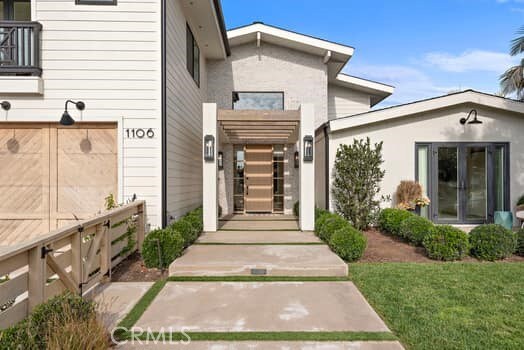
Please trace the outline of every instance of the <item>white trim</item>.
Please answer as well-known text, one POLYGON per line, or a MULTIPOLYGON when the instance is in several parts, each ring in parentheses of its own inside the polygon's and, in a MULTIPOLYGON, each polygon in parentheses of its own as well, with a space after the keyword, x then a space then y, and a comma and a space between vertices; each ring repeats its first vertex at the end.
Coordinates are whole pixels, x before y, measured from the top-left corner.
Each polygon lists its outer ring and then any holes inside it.
POLYGON ((0 79, 0 94, 27 95, 43 95, 44 91, 44 83, 42 78, 37 76, 2 76, 0 79))
POLYGON ((342 73, 338 73, 335 79, 332 83, 345 87, 358 88, 364 89, 368 92, 375 92, 379 94, 384 94, 391 95, 394 91, 396 89, 392 86, 368 80, 352 76, 347 75, 342 73))
POLYGON ((331 132, 391 120, 403 117, 445 108, 456 105, 470 103, 517 113, 524 114, 524 103, 502 97, 486 94, 471 90, 462 92, 438 97, 430 99, 378 110, 352 116, 333 120, 329 122, 331 132))
POLYGON ((348 60, 354 53, 354 48, 347 46, 330 42, 320 39, 296 33, 259 23, 253 23, 255 24, 231 30, 229 30, 227 34, 230 41, 233 39, 259 32, 301 44, 306 46, 315 47, 325 50, 327 50, 346 55, 348 60))
POLYGON ((323 59, 323 63, 326 64, 328 63, 331 58, 332 53, 331 52, 330 50, 327 50, 325 55, 323 59))

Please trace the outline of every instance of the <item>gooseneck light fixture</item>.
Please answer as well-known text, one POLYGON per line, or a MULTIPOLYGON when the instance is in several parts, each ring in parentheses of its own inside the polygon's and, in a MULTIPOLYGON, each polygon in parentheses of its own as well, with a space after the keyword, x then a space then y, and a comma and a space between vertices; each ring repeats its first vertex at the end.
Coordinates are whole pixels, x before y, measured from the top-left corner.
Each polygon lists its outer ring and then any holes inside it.
POLYGON ((0 104, 1 108, 6 111, 9 111, 11 107, 11 106, 10 102, 6 101, 2 101, 0 104))
POLYGON ((460 119, 460 123, 461 125, 470 124, 482 124, 483 122, 479 120, 478 119, 477 109, 472 109, 469 113, 466 118, 462 118, 460 119), (473 118, 470 122, 469 120, 472 115, 473 115, 473 118))
POLYGON ((60 124, 65 126, 69 126, 74 125, 75 121, 71 116, 68 111, 68 104, 70 103, 75 104, 77 109, 81 111, 85 110, 85 103, 81 101, 77 101, 77 102, 71 100, 67 100, 65 103, 65 109, 60 120, 60 124))

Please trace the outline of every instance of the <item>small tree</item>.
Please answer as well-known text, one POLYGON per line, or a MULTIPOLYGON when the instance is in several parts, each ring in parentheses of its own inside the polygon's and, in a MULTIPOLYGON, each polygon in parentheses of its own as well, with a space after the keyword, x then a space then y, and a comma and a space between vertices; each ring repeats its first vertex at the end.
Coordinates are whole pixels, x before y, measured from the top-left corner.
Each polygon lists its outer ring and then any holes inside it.
POLYGON ((380 168, 383 162, 382 155, 382 150, 383 142, 372 145, 369 138, 365 139, 355 140, 352 145, 340 145, 337 151, 334 167, 332 192, 336 211, 346 219, 355 227, 360 230, 367 228, 374 220, 379 210, 380 201, 376 198, 380 190, 380 184, 386 172, 380 168))

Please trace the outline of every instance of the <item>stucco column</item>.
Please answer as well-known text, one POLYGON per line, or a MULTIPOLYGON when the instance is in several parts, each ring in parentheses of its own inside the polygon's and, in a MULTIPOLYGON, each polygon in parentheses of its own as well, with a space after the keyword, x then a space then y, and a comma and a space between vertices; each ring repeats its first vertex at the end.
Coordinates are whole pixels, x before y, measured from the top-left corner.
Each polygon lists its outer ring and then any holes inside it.
MULTIPOLYGON (((313 148, 315 143, 314 140, 315 133, 314 124, 314 108, 313 104, 302 104, 300 108, 300 136, 299 143, 300 147, 299 151, 300 157, 300 184, 299 188, 300 194, 300 210, 299 217, 300 229, 303 231, 314 231, 315 199, 315 172, 314 159, 311 161, 304 161, 304 138, 307 136, 313 137, 312 144, 313 148)), ((311 153, 314 155, 314 148, 311 153)))
POLYGON ((218 189, 217 182, 218 177, 217 160, 217 151, 219 143, 217 129, 217 105, 214 103, 203 103, 203 124, 202 147, 203 175, 203 221, 204 231, 209 232, 213 232, 217 231, 218 214, 217 203, 217 193, 218 189), (204 155, 204 140, 207 134, 214 137, 214 161, 205 160, 204 155))

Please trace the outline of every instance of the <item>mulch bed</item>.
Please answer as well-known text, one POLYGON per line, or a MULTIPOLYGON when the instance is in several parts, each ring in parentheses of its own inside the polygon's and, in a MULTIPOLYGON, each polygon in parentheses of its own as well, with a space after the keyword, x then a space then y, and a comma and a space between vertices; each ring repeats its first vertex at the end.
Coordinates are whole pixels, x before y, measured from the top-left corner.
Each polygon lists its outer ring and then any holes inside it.
MULTIPOLYGON (((428 258, 425 254, 425 249, 422 247, 418 247, 411 245, 397 237, 387 235, 375 229, 371 229, 364 232, 367 238, 367 247, 362 258, 358 261, 363 263, 370 262, 412 262, 431 263, 440 262, 428 258)), ((524 262, 524 257, 514 255, 501 261, 505 262, 524 262)), ((460 261, 464 262, 479 262, 479 260, 469 256, 460 261)))
POLYGON ((168 276, 168 270, 162 271, 156 268, 147 268, 144 264, 140 254, 136 252, 125 259, 112 270, 111 279, 112 282, 147 282, 159 280, 168 276))

